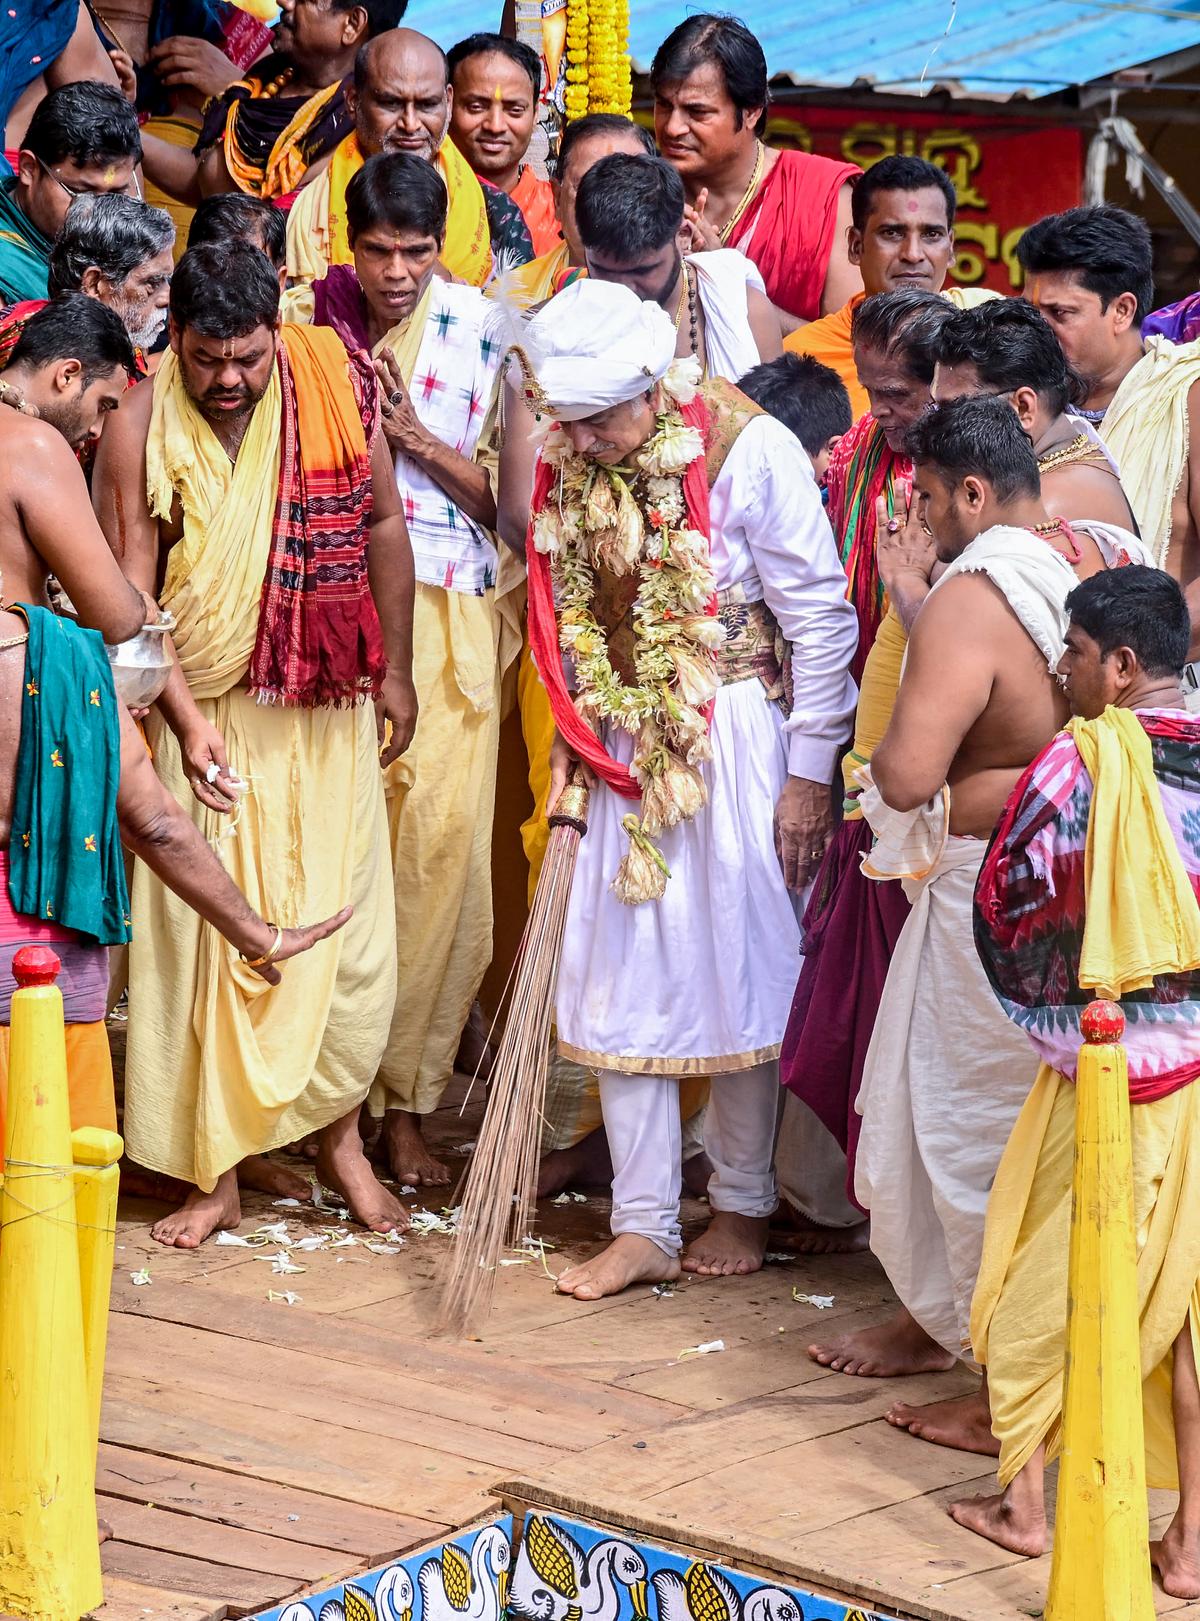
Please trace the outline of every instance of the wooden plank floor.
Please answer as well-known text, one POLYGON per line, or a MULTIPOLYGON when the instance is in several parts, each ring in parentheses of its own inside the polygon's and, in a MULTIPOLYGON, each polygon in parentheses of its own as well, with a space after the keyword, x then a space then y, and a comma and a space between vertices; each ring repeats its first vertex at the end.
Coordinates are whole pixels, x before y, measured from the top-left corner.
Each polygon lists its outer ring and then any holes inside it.
MULTIPOLYGON (((515 1265, 501 1272, 494 1315, 474 1342, 433 1338, 434 1274, 449 1239, 413 1236, 396 1255, 374 1255, 362 1245, 293 1255, 305 1273, 276 1277, 258 1250, 209 1244, 196 1254, 164 1251, 148 1237, 157 1205, 122 1201, 99 1471, 100 1513, 114 1531, 103 1552, 108 1598, 102 1621, 207 1621, 250 1613, 417 1546, 505 1501, 562 1508, 748 1568, 775 1573, 897 1613, 946 1621, 994 1621, 1040 1613, 1050 1561, 1019 1562, 952 1524, 945 1507, 956 1495, 992 1488, 988 1460, 931 1447, 889 1427, 881 1416, 893 1399, 930 1399, 963 1383, 957 1373, 888 1384, 827 1373, 804 1354, 813 1336, 885 1314, 891 1297, 871 1257, 773 1263, 753 1278, 684 1281, 667 1297, 641 1287, 615 1300, 582 1305, 558 1296, 539 1265, 515 1265), (793 1292, 834 1296, 826 1312, 793 1300, 793 1292), (688 1358, 685 1349, 720 1339, 724 1352, 688 1358), (301 1296, 292 1307, 266 1299, 271 1288, 301 1296)), ((585 1204, 543 1205, 538 1230, 557 1246, 552 1265, 593 1252, 606 1229, 607 1204, 593 1196, 585 1204)), ((331 1218, 249 1197, 240 1234, 284 1218, 294 1238, 331 1218)), ((459 1146, 476 1125, 450 1105, 434 1120, 434 1139, 459 1146)), ((1200 1608, 1159 1596, 1159 1613, 1200 1619, 1200 1608)), ((1169 1514, 1171 1498, 1154 1494, 1155 1515, 1169 1514)))

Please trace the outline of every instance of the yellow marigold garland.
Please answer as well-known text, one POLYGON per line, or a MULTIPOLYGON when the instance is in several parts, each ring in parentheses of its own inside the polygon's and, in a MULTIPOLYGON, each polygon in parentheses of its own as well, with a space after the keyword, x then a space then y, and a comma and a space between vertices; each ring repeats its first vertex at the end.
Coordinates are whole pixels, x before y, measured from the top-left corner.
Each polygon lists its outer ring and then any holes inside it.
POLYGON ((567 23, 567 78, 565 108, 568 120, 599 112, 629 115, 632 99, 631 72, 628 50, 629 0, 568 0, 567 23))
POLYGON ((567 53, 567 66, 565 96, 565 112, 568 120, 584 116, 589 111, 588 68, 588 46, 589 24, 588 0, 568 0, 566 49, 567 53))

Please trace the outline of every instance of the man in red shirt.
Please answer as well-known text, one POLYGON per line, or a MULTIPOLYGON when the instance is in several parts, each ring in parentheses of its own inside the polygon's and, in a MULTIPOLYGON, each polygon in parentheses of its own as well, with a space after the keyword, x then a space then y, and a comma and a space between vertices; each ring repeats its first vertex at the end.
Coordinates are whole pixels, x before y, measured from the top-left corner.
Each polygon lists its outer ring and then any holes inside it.
POLYGON ((651 70, 656 138, 661 154, 679 170, 688 194, 694 250, 737 247, 759 266, 770 298, 783 316, 785 332, 840 308, 862 285, 858 269, 849 263, 846 237, 852 187, 861 172, 855 165, 800 151, 779 151, 763 145, 769 96, 766 59, 759 41, 740 21, 724 16, 697 14, 683 21, 658 48, 651 70))

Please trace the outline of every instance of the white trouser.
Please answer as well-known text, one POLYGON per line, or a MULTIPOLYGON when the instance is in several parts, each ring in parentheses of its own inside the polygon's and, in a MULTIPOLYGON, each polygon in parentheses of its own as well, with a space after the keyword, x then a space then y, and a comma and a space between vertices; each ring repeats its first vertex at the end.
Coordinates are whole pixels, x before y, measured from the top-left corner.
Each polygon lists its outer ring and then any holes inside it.
MULTIPOLYGON (((671 1077, 626 1075, 602 1070, 599 1077, 602 1108, 613 1167, 611 1228, 614 1234, 633 1233, 648 1238, 670 1255, 678 1255, 682 1244, 679 1220, 682 1150, 677 1081, 671 1077)), ((780 1095, 777 1060, 738 1073, 713 1076, 705 1124, 705 1147, 714 1169, 708 1189, 712 1209, 754 1217, 770 1216, 777 1204, 773 1156, 780 1095)))

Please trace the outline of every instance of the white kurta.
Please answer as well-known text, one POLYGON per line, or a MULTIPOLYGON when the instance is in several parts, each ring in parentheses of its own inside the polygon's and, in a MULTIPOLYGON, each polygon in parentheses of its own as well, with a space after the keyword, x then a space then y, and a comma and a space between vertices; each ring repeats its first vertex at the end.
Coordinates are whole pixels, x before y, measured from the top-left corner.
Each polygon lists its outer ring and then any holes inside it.
MULTIPOLYGON (((620 820, 637 806, 601 785, 595 791, 574 877, 558 983, 557 1018, 562 1052, 592 1068, 638 1074, 729 1073, 777 1057, 795 987, 800 939, 796 906, 783 881, 774 845, 773 810, 789 773, 827 784, 850 728, 857 692, 848 672, 857 638, 856 617, 845 596, 845 577, 806 455, 793 434, 766 415, 754 417, 737 438, 710 493, 711 555, 719 592, 738 586, 749 601, 765 599, 793 648, 794 706, 787 720, 755 677, 725 686, 717 694, 711 729, 713 758, 702 767, 710 800, 694 819, 664 833, 658 843, 672 874, 662 898, 633 908, 618 901, 609 886, 629 843, 620 820)), ((613 757, 629 763, 635 743, 627 733, 609 728, 604 741, 613 757)))

